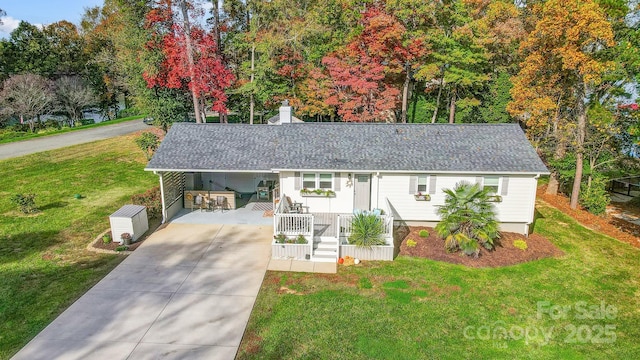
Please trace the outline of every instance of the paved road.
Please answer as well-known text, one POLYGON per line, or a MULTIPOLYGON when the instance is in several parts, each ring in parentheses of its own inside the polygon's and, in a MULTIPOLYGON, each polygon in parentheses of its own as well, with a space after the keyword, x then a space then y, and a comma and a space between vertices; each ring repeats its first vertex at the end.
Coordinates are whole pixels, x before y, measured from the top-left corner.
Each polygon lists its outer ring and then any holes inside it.
POLYGON ((107 360, 144 359, 176 359, 231 360, 235 357, 269 262, 273 229, 269 226, 170 224, 165 228, 156 232, 110 273, 59 316, 16 355, 13 360, 48 360, 103 359, 107 360))
POLYGON ((0 145, 0 160, 27 155, 30 154, 64 147, 79 144, 100 140, 127 134, 148 128, 150 127, 144 124, 141 119, 137 119, 112 125, 70 132, 58 135, 54 135, 17 142, 0 145))

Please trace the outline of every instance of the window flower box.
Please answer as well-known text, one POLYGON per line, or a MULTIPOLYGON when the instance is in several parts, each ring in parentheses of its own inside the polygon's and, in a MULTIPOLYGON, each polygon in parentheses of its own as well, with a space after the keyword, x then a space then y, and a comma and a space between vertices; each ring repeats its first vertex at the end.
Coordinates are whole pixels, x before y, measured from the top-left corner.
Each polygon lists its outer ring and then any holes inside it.
POLYGON ((303 197, 335 197, 336 193, 335 192, 331 190, 315 189, 302 189, 299 194, 303 197))
POLYGON ((417 193, 419 194, 414 194, 414 197, 416 201, 430 201, 431 199, 429 194, 425 194, 417 193))
POLYGON ((502 197, 499 195, 492 195, 494 196, 489 196, 487 199, 487 201, 492 202, 502 202, 502 197))

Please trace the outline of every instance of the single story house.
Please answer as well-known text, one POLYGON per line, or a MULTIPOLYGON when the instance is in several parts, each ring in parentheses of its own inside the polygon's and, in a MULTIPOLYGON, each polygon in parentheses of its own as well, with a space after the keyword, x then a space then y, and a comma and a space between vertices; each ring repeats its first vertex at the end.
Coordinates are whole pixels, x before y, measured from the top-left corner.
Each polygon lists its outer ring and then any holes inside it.
POLYGON ((460 181, 474 182, 493 189, 498 220, 502 230, 527 234, 533 221, 536 190, 538 177, 549 172, 517 124, 425 124, 347 123, 291 123, 291 107, 282 105, 280 125, 211 124, 175 123, 145 169, 160 175, 164 221, 168 220, 192 201, 194 195, 189 191, 201 189, 219 191, 232 201, 233 193, 257 193, 258 189, 269 190, 268 199, 273 201, 275 213, 274 234, 284 233, 288 235, 305 234, 314 239, 311 249, 304 255, 318 261, 348 254, 340 250, 349 232, 349 218, 354 212, 373 211, 382 216, 391 246, 393 221, 402 221, 408 224, 433 226, 439 221, 438 206, 444 203, 445 195, 443 189, 452 188, 460 181), (323 230, 317 231, 320 223, 323 230), (230 194, 223 192, 234 189, 230 194))

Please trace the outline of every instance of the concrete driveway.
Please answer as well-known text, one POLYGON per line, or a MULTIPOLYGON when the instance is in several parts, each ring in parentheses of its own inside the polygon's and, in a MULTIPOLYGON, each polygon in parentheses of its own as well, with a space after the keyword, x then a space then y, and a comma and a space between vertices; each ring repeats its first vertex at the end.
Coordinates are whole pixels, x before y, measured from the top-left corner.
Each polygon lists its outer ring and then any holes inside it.
POLYGON ((146 240, 139 248, 49 325, 17 354, 15 359, 234 359, 269 262, 272 228, 268 226, 244 225, 212 225, 170 224, 146 240))

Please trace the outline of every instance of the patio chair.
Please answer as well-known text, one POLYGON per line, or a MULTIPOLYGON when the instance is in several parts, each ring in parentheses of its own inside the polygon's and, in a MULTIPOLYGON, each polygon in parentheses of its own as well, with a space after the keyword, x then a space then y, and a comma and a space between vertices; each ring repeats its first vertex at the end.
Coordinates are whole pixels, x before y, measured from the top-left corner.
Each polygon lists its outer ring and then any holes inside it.
POLYGON ((197 194, 195 198, 194 199, 194 204, 200 208, 201 211, 203 207, 205 202, 204 200, 205 196, 202 194, 197 194))
POLYGON ((289 213, 302 213, 302 203, 299 203, 293 202, 289 196, 286 197, 286 198, 288 210, 289 213))
POLYGON ((224 196, 217 196, 215 201, 213 205, 213 211, 218 208, 221 209, 221 212, 224 212, 225 209, 228 209, 228 205, 227 198, 224 196))

